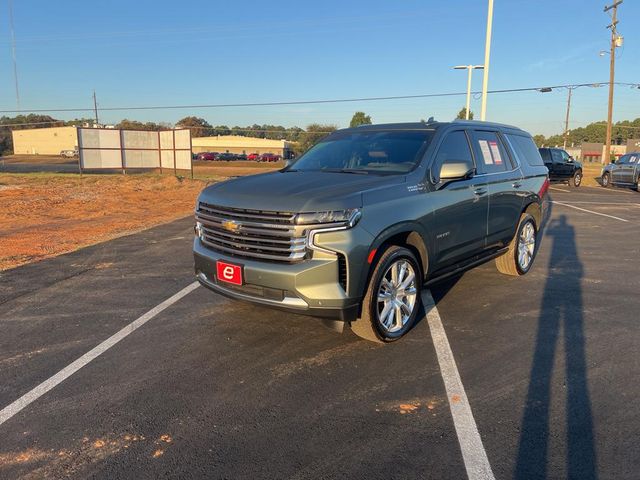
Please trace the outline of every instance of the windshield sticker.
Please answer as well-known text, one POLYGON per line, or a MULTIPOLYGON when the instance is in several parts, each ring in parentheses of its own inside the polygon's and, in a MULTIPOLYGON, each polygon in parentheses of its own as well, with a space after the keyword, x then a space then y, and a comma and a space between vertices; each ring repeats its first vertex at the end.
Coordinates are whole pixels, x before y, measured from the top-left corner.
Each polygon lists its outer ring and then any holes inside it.
POLYGON ((479 143, 482 153, 484 164, 488 165, 492 165, 493 164, 493 160, 489 146, 487 141, 485 140, 479 140, 479 143))
POLYGON ((497 142, 495 141, 488 141, 489 145, 493 158, 494 162, 497 166, 502 164, 502 160, 498 146, 497 142))

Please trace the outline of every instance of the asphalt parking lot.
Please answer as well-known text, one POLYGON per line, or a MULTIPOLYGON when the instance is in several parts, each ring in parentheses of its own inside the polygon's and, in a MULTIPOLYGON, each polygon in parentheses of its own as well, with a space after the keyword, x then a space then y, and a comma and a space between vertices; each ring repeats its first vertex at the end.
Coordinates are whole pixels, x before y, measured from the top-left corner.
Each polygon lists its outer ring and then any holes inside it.
POLYGON ((640 379, 640 301, 640 192, 586 187, 574 190, 558 185, 551 187, 551 213, 537 259, 530 274, 522 278, 502 277, 491 262, 430 290, 440 318, 464 392, 451 396, 431 316, 401 341, 384 347, 362 341, 349 332, 337 335, 315 320, 230 301, 193 285, 191 217, 139 233, 0 274, 0 478, 366 478, 520 478, 630 479, 639 477, 640 379), (451 412, 469 400, 472 428, 451 412), (102 343, 118 332, 124 332, 112 346, 102 343), (478 469, 477 458, 488 460, 489 471, 478 469), (100 356, 82 357, 101 344, 100 356))

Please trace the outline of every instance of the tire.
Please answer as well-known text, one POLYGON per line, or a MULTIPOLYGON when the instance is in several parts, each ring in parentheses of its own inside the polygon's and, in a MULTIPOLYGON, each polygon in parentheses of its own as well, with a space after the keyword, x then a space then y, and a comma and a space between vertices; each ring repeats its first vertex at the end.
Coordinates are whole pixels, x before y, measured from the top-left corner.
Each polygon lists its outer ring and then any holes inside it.
POLYGON ((516 234, 508 246, 508 251, 496 259, 496 267, 500 273, 513 276, 521 276, 526 274, 531 269, 537 253, 538 241, 538 229, 534 219, 530 214, 523 213, 520 218, 516 234))
POLYGON ((578 172, 577 170, 569 181, 569 186, 575 188, 576 188, 580 187, 583 175, 582 171, 580 169, 578 172))
POLYGON ((611 183, 611 181, 610 174, 607 172, 602 175, 601 182, 603 187, 606 188, 610 187, 611 183))
POLYGON ((420 310, 420 294, 422 286, 423 274, 419 263, 414 254, 406 248, 398 246, 390 246, 380 257, 372 273, 362 305, 361 317, 351 324, 352 331, 361 338, 378 343, 388 343, 398 340, 408 332, 414 325, 420 310), (398 287, 409 282, 403 289, 398 287), (384 296, 389 300, 380 300, 384 296))

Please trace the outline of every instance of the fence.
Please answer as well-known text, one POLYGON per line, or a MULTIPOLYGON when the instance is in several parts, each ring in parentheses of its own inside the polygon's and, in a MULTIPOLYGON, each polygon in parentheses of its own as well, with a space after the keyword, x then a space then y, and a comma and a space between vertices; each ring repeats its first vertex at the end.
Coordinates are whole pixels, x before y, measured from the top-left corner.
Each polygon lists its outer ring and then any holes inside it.
POLYGON ((160 169, 161 173, 166 170, 172 170, 175 174, 179 170, 189 170, 193 178, 193 169, 191 147, 191 137, 189 129, 179 129, 159 131, 126 130, 99 128, 77 128, 80 171, 98 169, 121 169, 124 174, 127 169, 160 169))

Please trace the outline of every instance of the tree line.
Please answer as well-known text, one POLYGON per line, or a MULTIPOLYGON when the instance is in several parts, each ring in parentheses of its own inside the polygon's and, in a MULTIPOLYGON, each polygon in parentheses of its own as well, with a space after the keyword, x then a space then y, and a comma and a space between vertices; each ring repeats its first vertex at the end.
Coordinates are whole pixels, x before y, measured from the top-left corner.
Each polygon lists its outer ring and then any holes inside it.
MULTIPOLYGON (((573 129, 569 131, 567 139, 567 145, 580 145, 583 143, 605 143, 606 139, 606 121, 589 123, 587 126, 573 129)), ((640 117, 633 120, 626 120, 614 123, 612 126, 612 144, 626 144, 627 140, 635 138, 640 138, 640 117)), ((562 145, 564 141, 564 134, 556 134, 548 137, 541 135, 534 135, 534 140, 538 146, 549 146, 562 145)))

